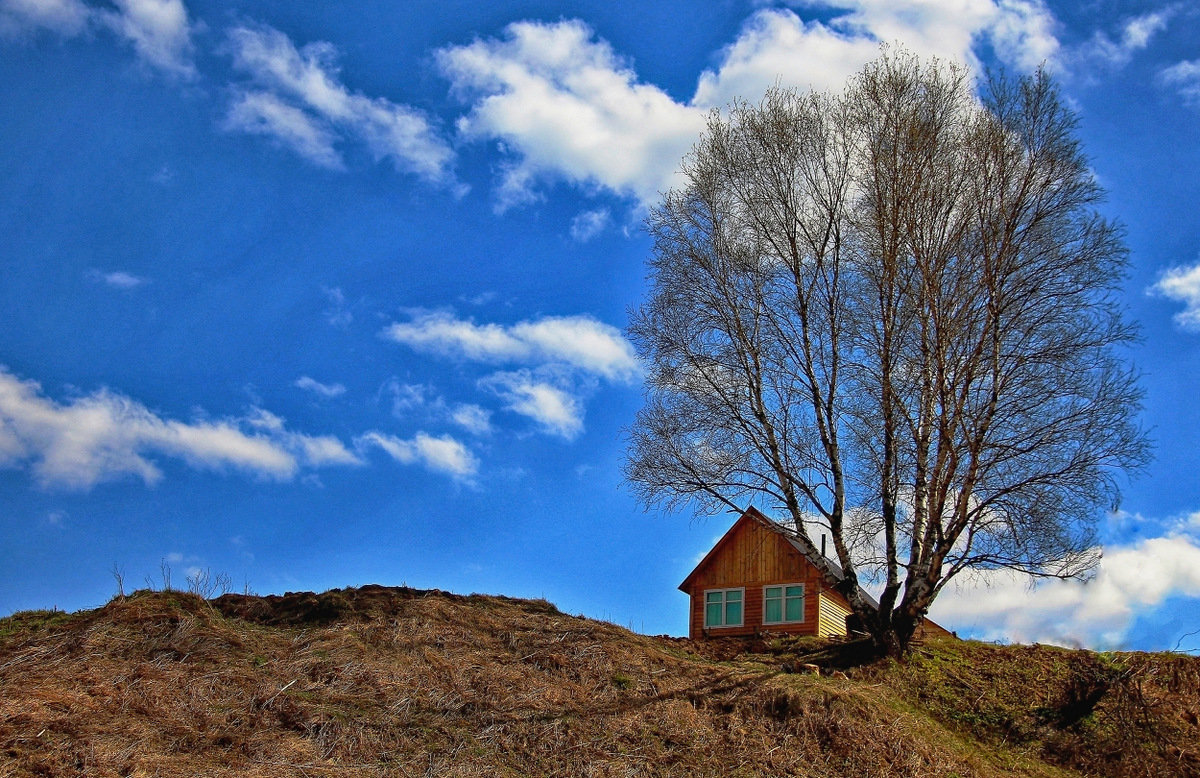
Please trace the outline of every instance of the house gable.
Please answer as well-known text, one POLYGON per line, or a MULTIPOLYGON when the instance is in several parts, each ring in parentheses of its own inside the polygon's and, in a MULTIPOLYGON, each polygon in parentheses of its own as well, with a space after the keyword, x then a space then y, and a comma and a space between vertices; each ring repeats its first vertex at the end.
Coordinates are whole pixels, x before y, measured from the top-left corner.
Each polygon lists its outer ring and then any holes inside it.
POLYGON ((849 609, 841 595, 831 590, 827 578, 780 529, 776 529, 766 517, 750 507, 734 524, 681 584, 679 588, 691 596, 690 633, 692 637, 752 635, 766 630, 802 634, 817 634, 823 610, 829 613, 829 603, 835 603, 838 609, 849 609), (802 619, 786 623, 764 625, 764 589, 781 585, 803 586, 802 619), (705 626, 705 592, 739 589, 743 592, 743 618, 738 626, 705 626))

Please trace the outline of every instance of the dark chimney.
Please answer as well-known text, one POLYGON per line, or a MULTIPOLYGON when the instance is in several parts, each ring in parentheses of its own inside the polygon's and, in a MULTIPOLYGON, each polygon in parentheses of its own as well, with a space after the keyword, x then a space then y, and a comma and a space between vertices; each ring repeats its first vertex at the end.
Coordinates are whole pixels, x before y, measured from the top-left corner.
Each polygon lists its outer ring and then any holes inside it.
POLYGON ((821 535, 821 546, 820 550, 822 558, 826 558, 826 536, 823 532, 821 535))

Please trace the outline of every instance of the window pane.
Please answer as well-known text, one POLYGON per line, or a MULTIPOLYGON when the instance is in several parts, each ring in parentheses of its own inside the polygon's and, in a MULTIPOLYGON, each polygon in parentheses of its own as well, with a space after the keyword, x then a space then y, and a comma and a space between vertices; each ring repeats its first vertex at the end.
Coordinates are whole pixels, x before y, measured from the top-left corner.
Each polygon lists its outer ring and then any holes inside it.
POLYGON ((719 603, 723 601, 723 592, 719 591, 706 592, 706 603, 719 603))
POLYGON ((720 603, 714 603, 710 602, 706 607, 706 611, 705 622, 706 626, 722 626, 721 618, 722 612, 722 607, 720 603))
POLYGON ((725 596, 726 602, 740 602, 742 599, 742 592, 735 590, 729 590, 725 592, 725 596))
POLYGON ((765 598, 778 598, 782 596, 782 587, 766 587, 764 594, 765 598))
POLYGON ((782 621, 782 600, 777 597, 775 598, 769 598, 764 600, 764 623, 778 623, 782 621))
MULTIPOLYGON (((727 602, 726 607, 726 625, 740 625, 742 622, 742 605, 740 601, 735 602, 727 602)), ((737 593, 739 601, 740 599, 740 593, 737 593)))
POLYGON ((786 593, 788 597, 802 597, 804 592, 804 588, 801 584, 801 586, 788 586, 786 593))
POLYGON ((786 621, 803 621, 803 597, 789 597, 786 601, 786 621))

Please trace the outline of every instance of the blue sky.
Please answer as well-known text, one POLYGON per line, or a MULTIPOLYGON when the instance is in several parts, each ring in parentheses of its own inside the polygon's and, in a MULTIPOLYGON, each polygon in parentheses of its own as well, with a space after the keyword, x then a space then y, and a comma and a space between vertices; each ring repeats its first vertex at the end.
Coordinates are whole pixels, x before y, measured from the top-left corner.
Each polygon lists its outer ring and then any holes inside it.
POLYGON ((1133 254, 1124 300, 1144 339, 1129 354, 1144 374, 1144 423, 1156 441, 1156 460, 1127 487, 1120 511, 1100 518, 1106 557, 1093 582, 1028 585, 995 575, 943 596, 933 613, 947 625, 981 637, 1115 647, 1199 649, 1200 591, 1200 414, 1195 377, 1200 371, 1200 144, 1200 12, 1183 3, 998 0, 866 0, 631 4, 588 2, 203 2, 199 0, 0 0, 0 610, 96 607, 115 593, 114 565, 130 588, 160 581, 164 561, 178 586, 190 570, 214 570, 261 594, 377 583, 548 598, 562 608, 657 634, 686 632, 686 598, 674 588, 730 522, 643 511, 620 480, 624 433, 641 401, 638 362, 621 329, 645 292, 643 214, 674 176, 709 111, 738 96, 754 101, 771 83, 835 90, 887 41, 924 53, 1023 73, 1045 62, 1080 115, 1080 135, 1133 254))

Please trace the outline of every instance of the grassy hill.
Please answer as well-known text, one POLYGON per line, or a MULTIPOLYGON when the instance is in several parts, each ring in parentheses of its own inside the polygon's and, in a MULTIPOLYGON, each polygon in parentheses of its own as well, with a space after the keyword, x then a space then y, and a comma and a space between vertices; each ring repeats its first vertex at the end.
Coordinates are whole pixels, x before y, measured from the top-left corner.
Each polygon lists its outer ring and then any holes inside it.
POLYGON ((844 678, 829 675, 844 653, 810 641, 743 651, 728 642, 708 645, 638 635, 613 625, 563 614, 547 602, 370 586, 354 589, 264 597, 228 595, 210 601, 178 592, 140 592, 89 612, 22 612, 0 621, 0 776, 867 776, 1200 776, 1200 658, 1171 655, 1099 654, 1037 646, 1002 647, 959 641, 929 641, 909 661, 848 668, 844 678), (812 659, 826 667, 821 676, 791 672, 812 659))

